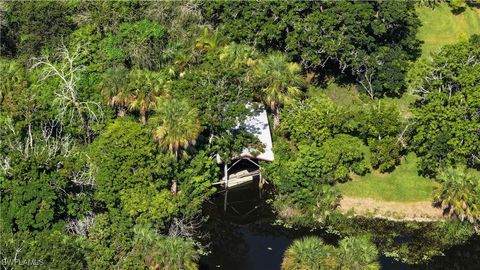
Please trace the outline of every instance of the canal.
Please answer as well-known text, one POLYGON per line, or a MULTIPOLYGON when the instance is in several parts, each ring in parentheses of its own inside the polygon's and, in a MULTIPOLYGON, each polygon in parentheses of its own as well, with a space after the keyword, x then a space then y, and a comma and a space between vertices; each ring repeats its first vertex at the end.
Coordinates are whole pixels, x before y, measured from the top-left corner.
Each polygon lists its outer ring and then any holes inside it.
MULTIPOLYGON (((253 184, 239 189, 230 190, 228 194, 228 209, 226 214, 223 210, 224 197, 222 192, 207 202, 204 208, 205 214, 209 216, 209 220, 204 224, 206 238, 202 240, 209 252, 200 259, 200 270, 226 269, 231 270, 279 270, 284 252, 294 240, 309 235, 315 235, 321 237, 326 243, 335 244, 338 240, 337 236, 329 234, 323 231, 313 231, 306 229, 289 229, 279 225, 274 225, 276 220, 273 212, 265 201, 268 196, 268 191, 259 192, 257 185, 253 184)), ((434 257, 428 264, 420 265, 410 265, 382 255, 380 261, 382 269, 402 270, 409 269, 480 269, 480 238, 474 237, 465 243, 445 251, 445 256, 434 257)), ((430 243, 421 243, 427 245, 430 243)))

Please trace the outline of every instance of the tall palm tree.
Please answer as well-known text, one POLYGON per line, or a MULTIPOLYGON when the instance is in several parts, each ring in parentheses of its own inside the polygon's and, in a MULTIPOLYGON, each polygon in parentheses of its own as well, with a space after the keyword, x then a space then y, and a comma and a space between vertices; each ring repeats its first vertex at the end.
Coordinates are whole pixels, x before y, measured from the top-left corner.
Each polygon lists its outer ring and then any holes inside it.
POLYGON ((125 116, 127 105, 129 104, 132 97, 128 91, 127 82, 127 78, 128 72, 126 68, 122 66, 108 69, 104 74, 101 87, 101 93, 105 100, 107 100, 108 105, 116 109, 117 111, 117 115, 121 117, 125 116))
POLYGON ((153 137, 161 145, 169 149, 176 158, 180 157, 181 150, 195 143, 197 138, 202 130, 198 115, 198 111, 196 108, 192 108, 187 100, 172 99, 162 105, 157 107, 157 116, 152 119, 157 124, 153 131, 153 137))
POLYGON ((254 69, 254 77, 257 81, 255 82, 262 87, 260 90, 263 101, 269 106, 273 113, 274 119, 274 127, 278 126, 279 122, 279 113, 281 105, 287 105, 298 99, 302 96, 302 90, 306 85, 306 80, 301 74, 302 68, 298 63, 289 62, 287 56, 279 52, 275 52, 258 61, 254 69))
POLYGON ((145 125, 148 111, 152 110, 161 102, 162 98, 168 96, 168 91, 166 88, 166 82, 162 73, 145 70, 132 70, 128 77, 129 99, 129 110, 138 111, 140 115, 140 120, 145 125))
POLYGON ((475 179, 473 175, 469 174, 465 167, 461 167, 454 168, 449 167, 439 173, 438 181, 442 184, 434 190, 434 203, 438 204, 444 209, 444 213, 450 216, 455 216, 462 221, 466 219, 472 223, 476 220, 480 220, 480 194, 476 192, 480 190, 480 184, 478 179, 475 179))
POLYGON ((295 240, 290 247, 286 250, 282 264, 282 270, 307 270, 330 269, 337 269, 338 262, 335 248, 331 246, 324 244, 320 238, 311 236, 296 240, 295 240))
MULTIPOLYGON (((199 118, 199 114, 197 108, 192 108, 187 100, 172 99, 156 109, 157 115, 151 119, 154 122, 153 137, 160 145, 170 150, 177 160, 181 157, 182 151, 195 143, 202 130, 199 118)), ((172 191, 175 195, 177 192, 177 184, 175 179, 172 179, 172 191)))
POLYGON ((340 269, 351 270, 376 270, 381 268, 378 262, 378 251, 375 245, 370 241, 369 237, 365 236, 359 236, 357 237, 346 237, 340 241, 338 250, 338 254, 340 261, 340 269))

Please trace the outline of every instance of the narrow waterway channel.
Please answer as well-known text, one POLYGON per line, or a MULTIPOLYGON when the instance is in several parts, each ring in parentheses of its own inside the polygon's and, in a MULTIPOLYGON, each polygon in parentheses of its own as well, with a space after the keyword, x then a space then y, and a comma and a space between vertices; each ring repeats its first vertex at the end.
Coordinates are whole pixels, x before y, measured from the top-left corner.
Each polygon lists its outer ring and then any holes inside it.
MULTIPOLYGON (((205 213, 210 217, 208 222, 203 226, 207 236, 204 241, 210 253, 200 258, 200 270, 226 269, 231 270, 279 270, 284 252, 295 239, 310 235, 316 235, 320 237, 327 243, 335 244, 338 240, 336 236, 320 231, 313 232, 306 229, 287 229, 282 226, 274 225, 275 217, 269 207, 265 202, 266 194, 259 192, 257 185, 253 184, 245 187, 229 191, 228 196, 229 201, 227 213, 223 212, 224 195, 221 193, 206 204, 204 208, 205 213)), ((412 266, 382 255, 380 261, 382 269, 402 270, 407 269, 480 269, 480 238, 476 237, 464 244, 445 251, 445 256, 435 258, 427 265, 412 266)))

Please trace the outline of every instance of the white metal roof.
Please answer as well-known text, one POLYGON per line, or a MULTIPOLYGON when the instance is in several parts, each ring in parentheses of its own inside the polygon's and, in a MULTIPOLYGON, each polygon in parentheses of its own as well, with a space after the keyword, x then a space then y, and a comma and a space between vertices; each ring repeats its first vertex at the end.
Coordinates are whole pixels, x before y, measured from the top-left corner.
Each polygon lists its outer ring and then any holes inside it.
MULTIPOLYGON (((242 125, 248 132, 254 135, 258 138, 260 142, 265 145, 263 153, 256 149, 248 148, 243 150, 239 157, 234 157, 231 159, 246 158, 253 158, 262 160, 267 161, 274 161, 274 154, 272 148, 273 146, 267 113, 264 106, 260 105, 257 109, 253 109, 251 115, 247 117, 247 118, 242 125), (256 152, 256 153, 261 153, 257 155, 251 154, 256 152)), ((219 155, 217 155, 217 162, 222 163, 219 155)), ((246 106, 251 108, 254 106, 248 105, 246 106)))
POLYGON ((249 157, 263 160, 268 161, 274 161, 274 154, 272 148, 273 147, 270 129, 267 114, 265 109, 263 106, 259 106, 258 108, 252 111, 252 115, 248 117, 245 121, 243 125, 248 132, 256 136, 265 147, 263 152, 256 156, 255 156, 250 153, 255 152, 259 151, 255 149, 244 149, 240 156, 243 157, 249 157))

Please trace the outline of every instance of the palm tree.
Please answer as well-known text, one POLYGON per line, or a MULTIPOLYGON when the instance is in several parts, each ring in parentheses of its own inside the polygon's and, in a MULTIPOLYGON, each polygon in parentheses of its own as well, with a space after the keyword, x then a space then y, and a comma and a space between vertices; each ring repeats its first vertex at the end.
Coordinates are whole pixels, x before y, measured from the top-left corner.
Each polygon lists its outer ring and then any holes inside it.
POLYGON ((274 127, 278 126, 279 122, 279 112, 281 106, 289 104, 298 99, 302 96, 302 90, 306 85, 306 81, 301 74, 301 67, 298 63, 289 62, 286 55, 278 52, 275 52, 260 60, 254 68, 254 77, 259 85, 261 86, 261 96, 264 102, 269 106, 273 113, 274 119, 274 127))
MULTIPOLYGON (((159 106, 156 111, 158 115, 152 118, 152 122, 154 122, 153 137, 160 145, 170 150, 177 160, 181 157, 182 150, 186 149, 191 145, 195 144, 198 137, 202 130, 197 109, 191 107, 187 100, 172 99, 161 106, 159 106)), ((177 184, 175 179, 173 179, 171 188, 173 193, 177 194, 177 184)))
POLYGON ((367 236, 353 237, 348 237, 340 241, 338 248, 324 244, 320 238, 311 236, 299 240, 295 240, 285 253, 282 265, 282 270, 312 270, 331 269, 354 270, 372 270, 381 269, 378 260, 378 252, 375 245, 371 242, 367 236))
POLYGON ((321 239, 313 236, 305 237, 299 240, 295 240, 290 247, 286 250, 282 264, 282 270, 307 270, 330 269, 337 269, 338 262, 335 248, 329 245, 325 245, 321 239))
POLYGON ((258 56, 258 54, 254 47, 242 44, 232 43, 228 45, 223 47, 222 47, 219 53, 219 59, 222 61, 228 61, 231 65, 231 69, 238 69, 240 66, 245 65, 250 66, 254 65, 255 61, 254 59, 258 56))
POLYGON ((129 104, 132 97, 128 91, 127 84, 127 77, 128 73, 126 68, 122 66, 108 69, 104 74, 101 89, 101 93, 104 98, 108 103, 108 105, 116 109, 118 117, 123 117, 126 112, 127 104, 129 104))
POLYGON ((223 41, 219 33, 215 31, 213 32, 207 28, 204 28, 202 34, 196 38, 194 48, 197 50, 201 52, 205 52, 214 51, 218 49, 221 45, 223 41))
POLYGON ((145 124, 148 111, 152 110, 161 102, 162 98, 168 96, 168 91, 166 88, 166 83, 163 74, 145 70, 134 70, 130 72, 128 85, 129 91, 129 110, 138 111, 140 115, 140 119, 143 124, 145 124))
POLYGON ((158 124, 153 131, 153 138, 161 145, 169 149, 177 159, 179 157, 182 149, 186 149, 190 145, 195 144, 197 138, 202 130, 198 115, 198 111, 196 108, 192 108, 187 100, 171 99, 162 106, 158 106, 156 111, 158 115, 153 120, 158 124))
POLYGON ((476 191, 480 191, 480 185, 478 179, 475 179, 473 175, 469 174, 465 167, 460 167, 454 168, 450 167, 440 172, 438 180, 441 184, 440 186, 435 188, 434 197, 434 203, 441 206, 444 210, 444 213, 450 216, 455 216, 462 221, 466 219, 470 222, 474 222, 476 220, 480 220, 480 194, 476 191))
POLYGON ((135 242, 134 249, 135 253, 140 253, 140 255, 144 256, 146 265, 151 269, 158 270, 162 269, 169 270, 197 270, 198 268, 199 253, 196 248, 196 244, 191 240, 178 237, 167 237, 157 234, 153 229, 146 227, 137 227, 135 230, 135 242))
POLYGON ((376 270, 381 268, 378 262, 378 251, 376 247, 370 240, 368 236, 360 236, 356 237, 347 237, 339 242, 338 254, 340 261, 340 269, 351 270, 376 270))

